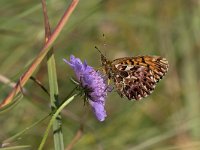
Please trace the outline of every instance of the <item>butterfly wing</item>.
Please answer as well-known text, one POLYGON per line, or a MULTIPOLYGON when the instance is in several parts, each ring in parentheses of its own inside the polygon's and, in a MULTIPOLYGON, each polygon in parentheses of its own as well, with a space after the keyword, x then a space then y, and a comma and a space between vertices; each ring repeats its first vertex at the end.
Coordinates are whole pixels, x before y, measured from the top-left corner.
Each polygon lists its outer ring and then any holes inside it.
POLYGON ((112 68, 113 74, 111 77, 113 80, 118 93, 119 93, 121 97, 126 96, 129 100, 134 99, 138 100, 151 94, 153 91, 156 85, 163 76, 167 73, 169 65, 167 60, 166 59, 159 56, 139 56, 135 57, 128 57, 116 59, 112 62, 112 68))

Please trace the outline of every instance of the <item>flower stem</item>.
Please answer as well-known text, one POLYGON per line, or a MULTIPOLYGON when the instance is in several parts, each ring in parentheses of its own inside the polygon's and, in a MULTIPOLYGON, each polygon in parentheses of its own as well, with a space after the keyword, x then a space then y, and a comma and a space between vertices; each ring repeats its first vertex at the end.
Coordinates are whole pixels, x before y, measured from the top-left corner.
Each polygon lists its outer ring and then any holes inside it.
POLYGON ((65 101, 71 96, 72 96, 73 93, 77 90, 78 86, 76 86, 68 95, 65 99, 64 97, 64 101, 65 101))
MULTIPOLYGON (((50 91, 50 98, 52 111, 57 110, 59 106, 58 93, 58 89, 57 78, 55 62, 54 56, 53 52, 48 58, 47 64, 48 68, 49 83, 50 91)), ((54 122, 53 121, 53 126, 54 144, 55 150, 64 150, 64 146, 62 130, 62 124, 61 115, 59 114, 56 118, 54 122)))
MULTIPOLYGON (((47 65, 49 81, 50 93, 50 98, 52 111, 57 110, 59 106, 59 102, 58 95, 59 95, 58 88, 57 77, 55 61, 53 46, 48 53, 47 56, 47 65)), ((56 118, 56 119, 53 123, 53 130, 54 142, 54 146, 55 150, 64 150, 64 144, 62 130, 62 124, 61 115, 59 114, 56 118)), ((51 36, 51 30, 47 13, 46 3, 45 0, 42 0, 42 6, 44 18, 45 32, 45 42, 47 42, 51 36)))
POLYGON ((42 140, 41 144, 39 146, 38 150, 42 150, 48 135, 50 130, 53 123, 56 119, 57 117, 64 107, 65 107, 74 99, 77 94, 74 95, 64 102, 56 111, 53 115, 48 125, 42 140))

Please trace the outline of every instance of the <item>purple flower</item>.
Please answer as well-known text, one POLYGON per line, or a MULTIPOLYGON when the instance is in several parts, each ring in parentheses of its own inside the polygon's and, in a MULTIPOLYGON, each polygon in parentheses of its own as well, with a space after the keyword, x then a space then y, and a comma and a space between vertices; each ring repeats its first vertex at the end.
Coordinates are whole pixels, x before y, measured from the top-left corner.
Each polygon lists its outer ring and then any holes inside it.
POLYGON ((107 116, 106 113, 104 106, 105 106, 105 99, 107 95, 107 89, 108 85, 106 84, 105 80, 100 73, 100 72, 95 71, 92 67, 87 65, 86 60, 83 64, 79 58, 75 58, 72 54, 70 57, 70 61, 64 60, 67 64, 71 66, 74 71, 76 75, 76 77, 80 84, 83 89, 85 89, 85 94, 87 97, 89 101, 89 103, 92 107, 94 113, 99 121, 104 121, 106 116, 107 116))

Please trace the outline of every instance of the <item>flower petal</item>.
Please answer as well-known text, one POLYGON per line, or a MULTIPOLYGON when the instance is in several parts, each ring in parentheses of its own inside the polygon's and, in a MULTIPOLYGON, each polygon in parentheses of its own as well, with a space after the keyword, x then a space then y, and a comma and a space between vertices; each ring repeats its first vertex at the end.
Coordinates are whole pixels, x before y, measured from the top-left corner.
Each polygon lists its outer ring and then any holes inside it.
POLYGON ((95 102, 91 100, 89 100, 90 105, 92 106, 93 112, 94 112, 96 116, 99 121, 104 121, 106 116, 107 116, 106 113, 104 106, 105 105, 99 102, 95 102))

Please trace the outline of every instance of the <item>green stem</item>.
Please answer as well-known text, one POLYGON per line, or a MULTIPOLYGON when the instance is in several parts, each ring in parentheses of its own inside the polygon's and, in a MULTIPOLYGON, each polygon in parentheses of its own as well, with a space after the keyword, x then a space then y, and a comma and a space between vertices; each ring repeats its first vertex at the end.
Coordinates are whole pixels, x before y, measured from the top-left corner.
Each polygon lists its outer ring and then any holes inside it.
MULTIPOLYGON (((51 103, 52 111, 57 110, 59 106, 58 93, 59 95, 58 88, 57 78, 56 69, 55 60, 54 56, 53 51, 50 51, 48 54, 48 59, 47 63, 48 69, 49 82, 50 92, 50 99, 51 103)), ((64 150, 64 144, 62 130, 62 124, 61 115, 59 114, 56 118, 56 119, 53 123, 53 128, 54 144, 55 150, 64 150)))
POLYGON ((73 93, 77 90, 78 86, 76 86, 68 95, 65 99, 64 97, 64 100, 61 104, 65 101, 71 96, 72 96, 73 93))
MULTIPOLYGON (((50 98, 52 111, 57 110, 59 106, 60 101, 59 103, 58 96, 59 95, 58 88, 57 77, 55 61, 53 49, 53 46, 48 53, 47 56, 47 63, 49 80, 50 94, 50 98)), ((62 124, 61 115, 59 114, 56 118, 56 119, 53 123, 53 128, 54 144, 55 150, 64 150, 64 144, 62 130, 62 124)), ((51 30, 49 21, 47 13, 46 2, 45 0, 42 0, 42 5, 44 17, 45 33, 45 40, 48 41, 51 36, 51 30)))
POLYGON ((55 113, 52 117, 48 125, 44 135, 41 143, 38 149, 38 150, 42 150, 48 135, 50 130, 53 123, 56 119, 57 117, 64 107, 66 107, 74 98, 77 94, 74 95, 67 100, 57 109, 55 113))

